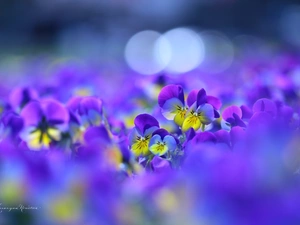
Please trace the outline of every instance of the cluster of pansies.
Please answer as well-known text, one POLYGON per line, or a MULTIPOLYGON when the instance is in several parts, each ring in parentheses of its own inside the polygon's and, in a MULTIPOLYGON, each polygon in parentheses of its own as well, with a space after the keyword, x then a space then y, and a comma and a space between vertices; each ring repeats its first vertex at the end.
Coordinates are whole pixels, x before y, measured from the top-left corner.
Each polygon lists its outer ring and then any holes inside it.
POLYGON ((296 80, 300 65, 295 63, 273 68, 263 67, 274 74, 274 80, 266 82, 260 75, 261 67, 247 66, 247 72, 256 81, 252 85, 244 84, 244 93, 224 88, 219 84, 200 86, 195 76, 193 85, 188 74, 171 78, 166 75, 148 78, 133 76, 126 81, 114 80, 120 84, 124 84, 123 90, 118 90, 113 94, 104 81, 94 75, 97 70, 67 66, 58 69, 53 75, 57 82, 44 82, 39 78, 32 79, 37 85, 2 90, 0 104, 0 224, 92 224, 126 224, 130 225, 147 224, 202 224, 225 225, 234 224, 249 225, 253 224, 294 225, 300 224, 299 203, 300 139, 299 94, 300 82, 296 80), (89 77, 94 83, 86 83, 79 73, 89 77), (283 67, 285 72, 277 73, 283 67))

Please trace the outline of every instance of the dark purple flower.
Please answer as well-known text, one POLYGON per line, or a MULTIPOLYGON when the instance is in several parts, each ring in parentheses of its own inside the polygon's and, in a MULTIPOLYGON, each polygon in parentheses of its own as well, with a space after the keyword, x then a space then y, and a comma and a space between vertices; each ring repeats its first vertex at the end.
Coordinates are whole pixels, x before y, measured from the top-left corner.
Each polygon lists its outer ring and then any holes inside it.
POLYGON ((24 121, 24 126, 25 130, 23 131, 22 138, 26 142, 30 149, 38 150, 44 147, 49 148, 50 144, 54 141, 59 141, 61 138, 61 134, 62 130, 67 128, 67 124, 69 121, 69 114, 67 109, 60 103, 56 101, 51 99, 39 101, 33 101, 27 104, 22 110, 20 114, 24 121))
POLYGON ((4 128, 8 130, 10 136, 14 138, 18 135, 23 128, 24 124, 24 122, 22 118, 17 114, 11 111, 10 111, 6 113, 5 113, 2 118, 1 120, 2 124, 3 122, 4 128))
POLYGON ((277 109, 276 104, 272 101, 266 98, 263 98, 256 101, 253 106, 253 113, 260 112, 265 112, 271 114, 274 118, 277 114, 277 109))
POLYGON ((222 114, 222 118, 232 126, 230 127, 238 126, 242 127, 246 127, 246 125, 242 120, 242 112, 241 108, 240 108, 236 106, 229 106, 224 110, 222 114))
POLYGON ((9 98, 9 102, 13 109, 17 110, 21 109, 28 103, 33 100, 37 100, 38 98, 38 93, 32 88, 25 87, 23 88, 15 88, 10 94, 9 98))
POLYGON ((169 161, 158 156, 154 156, 154 157, 151 162, 151 166, 154 172, 160 173, 165 172, 169 172, 171 169, 171 165, 169 161))
POLYGON ((89 125, 100 125, 102 121, 103 113, 102 102, 99 98, 95 97, 75 97, 71 99, 70 99, 67 104, 67 108, 74 113, 79 115, 81 119, 81 124, 85 126, 86 127, 89 125))

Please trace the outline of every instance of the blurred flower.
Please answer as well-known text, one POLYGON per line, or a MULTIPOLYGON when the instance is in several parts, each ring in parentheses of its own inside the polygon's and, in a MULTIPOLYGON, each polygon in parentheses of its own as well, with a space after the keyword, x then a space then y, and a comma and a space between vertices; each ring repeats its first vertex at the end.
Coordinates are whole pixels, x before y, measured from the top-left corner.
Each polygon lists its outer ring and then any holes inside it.
POLYGON ((9 98, 9 102, 13 109, 17 111, 18 112, 28 103, 33 100, 37 100, 38 98, 38 94, 36 90, 32 88, 24 87, 22 88, 15 88, 10 94, 9 98))
POLYGON ((55 100, 48 99, 48 100, 37 101, 33 101, 27 104, 22 110, 20 114, 24 121, 24 130, 21 135, 23 140, 27 143, 28 147, 33 150, 39 150, 43 148, 49 148, 50 144, 60 140, 61 138, 62 129, 66 129, 65 125, 66 126, 69 120, 69 114, 66 108, 60 103, 55 100))
POLYGON ((86 127, 92 125, 100 125, 102 121, 102 117, 103 111, 102 106, 102 102, 99 98, 95 97, 73 97, 73 98, 69 100, 67 104, 67 108, 74 113, 80 116, 81 120, 81 124, 86 127))

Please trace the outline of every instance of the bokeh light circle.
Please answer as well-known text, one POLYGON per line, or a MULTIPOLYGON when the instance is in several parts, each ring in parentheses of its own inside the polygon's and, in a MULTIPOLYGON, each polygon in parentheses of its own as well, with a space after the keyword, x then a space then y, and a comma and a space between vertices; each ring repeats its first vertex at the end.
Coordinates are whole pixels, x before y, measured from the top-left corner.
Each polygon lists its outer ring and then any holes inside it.
MULTIPOLYGON (((159 40, 160 45, 164 46, 165 49, 168 48, 168 44, 166 40, 162 37, 160 33, 155 31, 147 30, 143 31, 137 33, 131 37, 127 44, 125 48, 125 59, 130 68, 137 72, 142 74, 147 75, 155 74, 163 70, 166 66, 167 61, 159 58, 160 52, 161 50, 157 48, 157 41, 159 40)), ((169 51, 168 49, 165 51, 169 51)))
POLYGON ((187 72, 196 68, 202 62, 204 55, 204 46, 202 41, 198 34, 194 31, 188 28, 176 28, 167 32, 158 40, 157 45, 158 51, 160 56, 161 64, 167 64, 166 71, 177 73, 182 73, 187 72))
POLYGON ((219 32, 215 31, 204 31, 200 33, 200 36, 204 44, 205 48, 205 56, 203 61, 200 67, 200 69, 204 72, 212 74, 220 73, 224 71, 230 67, 233 61, 234 57, 234 48, 232 43, 226 36, 219 32))

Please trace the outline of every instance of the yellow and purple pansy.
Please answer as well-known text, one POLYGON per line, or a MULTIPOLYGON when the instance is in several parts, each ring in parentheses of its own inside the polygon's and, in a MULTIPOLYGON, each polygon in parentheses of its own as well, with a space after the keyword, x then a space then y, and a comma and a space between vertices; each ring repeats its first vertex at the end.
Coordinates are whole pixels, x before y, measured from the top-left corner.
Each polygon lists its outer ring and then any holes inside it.
POLYGON ((155 155, 161 156, 166 154, 169 151, 173 151, 177 148, 177 144, 175 138, 168 133, 165 129, 159 129, 154 132, 153 133, 149 143, 149 150, 155 155))
POLYGON ((69 114, 66 108, 62 104, 55 100, 51 99, 39 101, 32 101, 27 104, 22 110, 20 114, 24 121, 24 129, 20 137, 26 142, 29 149, 34 150, 39 150, 45 148, 49 148, 51 143, 61 140, 62 129, 67 129, 67 124, 69 120, 69 114))
POLYGON ((149 147, 150 138, 152 137, 152 133, 158 129, 159 129, 159 124, 157 120, 152 116, 148 114, 140 114, 135 118, 134 122, 135 126, 132 130, 129 136, 130 146, 131 150, 136 157, 141 156, 146 156, 150 154, 149 147))
POLYGON ((170 120, 174 120, 174 121, 178 126, 182 126, 188 107, 185 105, 183 88, 179 85, 177 85, 171 84, 173 85, 168 85, 163 88, 160 92, 158 96, 158 103, 161 109, 162 109, 162 113, 164 117, 170 120))
MULTIPOLYGON (((187 100, 188 104, 190 107, 184 120, 182 126, 182 131, 185 132, 192 128, 196 131, 197 131, 201 126, 203 131, 205 127, 205 125, 211 124, 215 117, 219 116, 216 110, 213 106, 213 105, 208 103, 207 104, 208 100, 206 93, 204 89, 202 89, 197 92, 197 95, 195 95, 195 92, 191 92, 187 100)), ((215 104, 218 106, 220 105, 215 104)))

